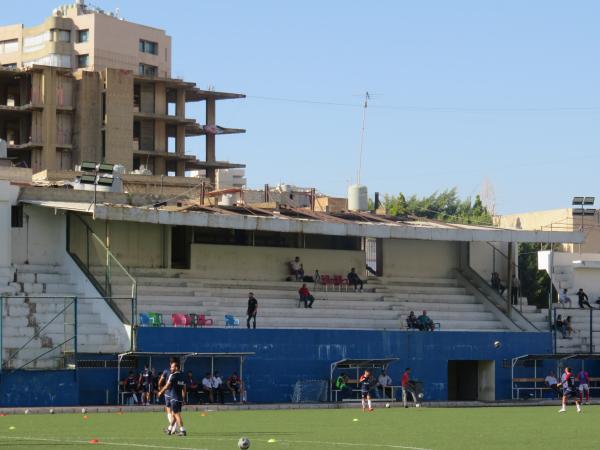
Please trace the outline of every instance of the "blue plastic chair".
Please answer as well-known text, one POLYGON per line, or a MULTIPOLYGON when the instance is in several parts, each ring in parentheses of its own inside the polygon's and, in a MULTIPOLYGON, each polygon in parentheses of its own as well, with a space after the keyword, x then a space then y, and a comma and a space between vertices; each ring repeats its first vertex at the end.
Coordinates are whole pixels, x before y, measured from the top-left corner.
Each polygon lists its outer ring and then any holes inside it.
POLYGON ((224 316, 225 320, 225 326, 228 327, 236 327, 240 325, 240 321, 232 315, 226 315, 224 316))
POLYGON ((139 325, 142 326, 151 326, 150 319, 147 313, 140 313, 139 316, 139 325))

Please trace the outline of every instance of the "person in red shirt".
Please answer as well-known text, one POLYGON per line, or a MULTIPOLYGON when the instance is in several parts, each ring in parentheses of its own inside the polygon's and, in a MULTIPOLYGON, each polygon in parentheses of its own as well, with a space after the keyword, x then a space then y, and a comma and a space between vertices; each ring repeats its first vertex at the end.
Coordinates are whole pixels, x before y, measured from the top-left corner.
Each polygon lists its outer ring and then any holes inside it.
POLYGON ((416 400, 413 386, 410 380, 410 376, 411 370, 410 368, 406 368, 402 376, 401 382, 402 390, 402 399, 404 407, 408 409, 407 398, 408 392, 412 396, 413 402, 416 403, 416 400))
POLYGON ((300 288, 298 292, 300 297, 300 300, 298 306, 299 307, 301 302, 303 302, 305 308, 312 308, 312 305, 314 301, 314 297, 311 294, 306 284, 303 284, 301 288, 300 288))

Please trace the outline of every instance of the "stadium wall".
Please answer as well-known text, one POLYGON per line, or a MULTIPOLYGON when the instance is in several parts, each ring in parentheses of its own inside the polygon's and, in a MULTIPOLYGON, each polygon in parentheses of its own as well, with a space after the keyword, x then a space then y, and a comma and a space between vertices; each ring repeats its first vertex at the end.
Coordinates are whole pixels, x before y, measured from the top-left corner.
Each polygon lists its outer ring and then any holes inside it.
POLYGON ((79 404, 79 389, 76 370, 28 371, 22 370, 13 372, 3 372, 0 376, 0 403, 1 407, 34 406, 70 406, 79 404))
POLYGON ((449 277, 453 269, 459 267, 459 242, 415 240, 405 239, 382 239, 382 248, 383 276, 388 277, 404 277, 408 276, 419 277, 449 277))
MULTIPOLYGON (((412 367, 413 378, 423 381, 427 400, 448 400, 448 360, 495 360, 495 400, 511 399, 511 380, 510 359, 516 356, 526 354, 546 354, 552 352, 551 333, 504 332, 500 333, 470 332, 437 332, 431 333, 396 331, 319 330, 276 330, 161 328, 140 328, 138 335, 138 350, 150 352, 255 352, 255 356, 248 357, 244 367, 244 377, 248 390, 248 401, 263 403, 290 401, 294 384, 299 380, 329 379, 330 363, 346 358, 373 358, 396 357, 401 359, 390 368, 390 374, 395 384, 399 382, 403 368, 412 367), (501 340, 502 347, 497 349, 492 345, 495 340, 501 340)), ((196 362, 196 366, 189 366, 198 377, 208 368, 196 362)), ((217 362, 214 367, 224 375, 228 375, 233 368, 220 366, 217 362)))

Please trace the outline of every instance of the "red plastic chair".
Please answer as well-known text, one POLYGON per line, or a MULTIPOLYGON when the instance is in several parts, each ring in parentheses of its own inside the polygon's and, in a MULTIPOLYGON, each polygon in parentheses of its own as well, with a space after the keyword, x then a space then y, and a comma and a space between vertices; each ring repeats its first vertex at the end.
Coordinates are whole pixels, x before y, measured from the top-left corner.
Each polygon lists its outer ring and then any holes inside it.
POLYGON ((190 325, 190 319, 184 314, 179 313, 176 313, 172 314, 172 324, 174 327, 181 326, 186 327, 190 325))
POLYGON ((321 275, 321 283, 326 291, 328 290, 328 286, 332 285, 333 283, 333 282, 330 276, 326 274, 322 274, 324 275, 321 275))
POLYGON ((346 287, 346 291, 348 291, 348 280, 340 275, 334 275, 333 278, 333 284, 334 286, 339 288, 340 292, 341 292, 342 285, 346 287))
POLYGON ((211 318, 205 318, 207 317, 203 314, 199 314, 198 317, 197 323, 199 327, 208 326, 213 326, 213 319, 211 318))

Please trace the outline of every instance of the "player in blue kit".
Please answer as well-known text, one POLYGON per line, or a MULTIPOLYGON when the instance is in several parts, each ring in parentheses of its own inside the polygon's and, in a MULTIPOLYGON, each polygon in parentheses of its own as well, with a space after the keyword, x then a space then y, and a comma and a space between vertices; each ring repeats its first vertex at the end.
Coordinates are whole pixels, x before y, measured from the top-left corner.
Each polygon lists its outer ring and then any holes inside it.
POLYGON ((151 403, 152 398, 154 391, 154 377, 152 371, 147 364, 144 367, 144 369, 140 375, 139 384, 142 390, 142 403, 147 406, 151 403))
POLYGON ((166 383, 159 392, 159 396, 163 394, 170 399, 170 409, 172 416, 171 423, 168 429, 168 434, 172 435, 175 434, 177 426, 179 426, 179 431, 177 434, 180 436, 186 436, 186 431, 183 425, 181 414, 183 404, 186 394, 186 381, 185 376, 180 372, 179 362, 171 362, 170 373, 166 383))
MULTIPOLYGON (((174 363, 180 364, 178 358, 173 357, 169 360, 169 368, 164 369, 158 381, 158 389, 161 390, 167 382, 171 372, 170 367, 174 363)), ((167 414, 167 418, 169 425, 169 427, 165 429, 165 433, 169 433, 169 429, 171 425, 172 421, 171 403, 169 394, 165 392, 165 410, 167 414)), ((160 391, 157 395, 158 399, 163 394, 160 391)))
POLYGON ((370 393, 372 387, 373 381, 370 370, 366 369, 363 375, 359 379, 359 384, 361 392, 361 397, 362 411, 365 412, 366 405, 368 407, 368 411, 371 412, 373 411, 371 400, 370 393))
POLYGON ((562 403, 562 407, 559 411, 559 413, 566 412, 566 407, 569 398, 573 399, 576 405, 577 412, 580 413, 581 409, 579 401, 579 396, 576 390, 575 385, 575 377, 571 371, 570 367, 566 367, 564 372, 561 378, 561 383, 563 391, 562 403))

